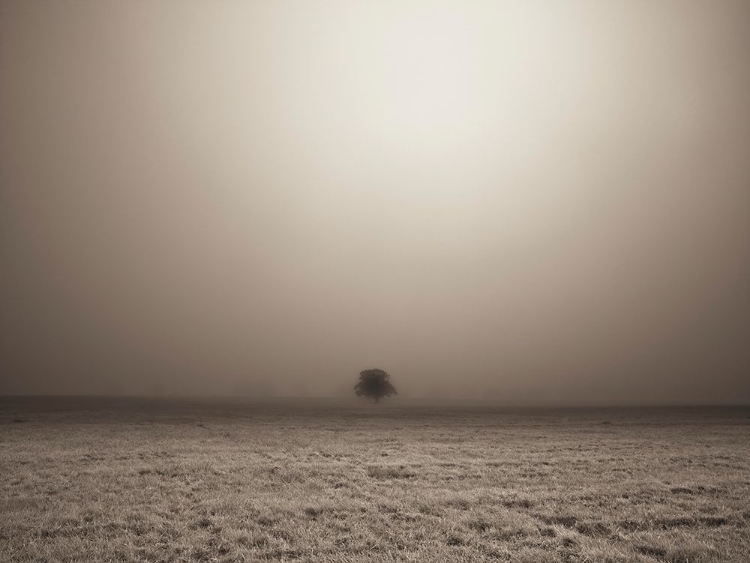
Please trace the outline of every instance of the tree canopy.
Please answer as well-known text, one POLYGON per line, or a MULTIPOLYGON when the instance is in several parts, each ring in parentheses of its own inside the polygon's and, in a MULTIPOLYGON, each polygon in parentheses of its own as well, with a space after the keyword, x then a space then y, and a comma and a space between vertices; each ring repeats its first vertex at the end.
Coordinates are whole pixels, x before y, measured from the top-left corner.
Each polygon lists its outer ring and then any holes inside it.
POLYGON ((354 386, 356 396, 362 396, 373 399, 377 403, 381 398, 398 394, 395 388, 389 381, 390 375, 385 371, 378 369, 368 369, 360 372, 359 377, 359 382, 354 386))

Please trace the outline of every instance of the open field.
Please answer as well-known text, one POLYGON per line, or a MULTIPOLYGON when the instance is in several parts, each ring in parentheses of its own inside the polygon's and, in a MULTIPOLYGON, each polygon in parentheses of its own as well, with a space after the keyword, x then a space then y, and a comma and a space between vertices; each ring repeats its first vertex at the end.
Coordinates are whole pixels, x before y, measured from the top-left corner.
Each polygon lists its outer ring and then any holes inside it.
POLYGON ((105 399, 29 399, 0 398, 0 561, 455 561, 582 562, 631 561, 686 563, 713 561, 747 562, 750 557, 750 408, 722 408, 519 410, 457 405, 438 407, 396 401, 377 406, 325 401, 244 403, 105 399))

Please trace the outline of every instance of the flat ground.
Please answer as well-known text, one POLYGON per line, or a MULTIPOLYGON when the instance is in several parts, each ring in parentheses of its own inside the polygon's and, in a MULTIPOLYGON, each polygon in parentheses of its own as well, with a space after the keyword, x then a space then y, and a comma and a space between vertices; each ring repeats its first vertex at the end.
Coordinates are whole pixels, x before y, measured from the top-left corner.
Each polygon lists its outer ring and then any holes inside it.
POLYGON ((743 562, 750 560, 750 408, 513 410, 474 406, 427 406, 395 400, 378 406, 328 402, 270 402, 260 403, 93 399, 4 399, 0 399, 0 561, 491 561, 544 562, 548 561, 743 562))

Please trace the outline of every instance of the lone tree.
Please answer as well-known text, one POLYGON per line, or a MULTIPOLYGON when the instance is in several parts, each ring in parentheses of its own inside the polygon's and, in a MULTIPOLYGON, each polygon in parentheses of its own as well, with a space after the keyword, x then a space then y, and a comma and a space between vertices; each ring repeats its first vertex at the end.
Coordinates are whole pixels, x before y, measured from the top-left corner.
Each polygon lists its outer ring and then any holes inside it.
POLYGON ((389 381, 390 375, 385 371, 378 369, 369 369, 360 372, 359 377, 359 381, 354 387, 356 395, 374 399, 377 404, 381 398, 398 394, 395 388, 389 381))

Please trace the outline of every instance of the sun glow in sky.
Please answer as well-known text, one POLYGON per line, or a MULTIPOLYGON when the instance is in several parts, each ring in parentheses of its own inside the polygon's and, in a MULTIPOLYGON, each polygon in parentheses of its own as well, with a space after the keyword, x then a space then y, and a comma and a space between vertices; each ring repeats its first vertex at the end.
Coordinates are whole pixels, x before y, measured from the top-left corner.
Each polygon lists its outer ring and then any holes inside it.
POLYGON ((361 111, 373 117, 373 125, 387 132, 398 131, 402 141, 409 144, 412 150, 427 142, 427 145, 445 143, 454 146, 461 141, 462 128, 476 122, 479 111, 479 62, 481 51, 475 40, 472 27, 458 10, 439 9, 434 10, 408 11, 400 18, 393 18, 379 31, 389 38, 385 49, 376 41, 363 41, 357 46, 366 62, 359 64, 359 72, 351 73, 350 78, 356 86, 366 93, 361 111))

